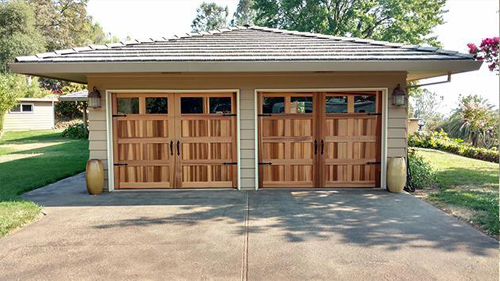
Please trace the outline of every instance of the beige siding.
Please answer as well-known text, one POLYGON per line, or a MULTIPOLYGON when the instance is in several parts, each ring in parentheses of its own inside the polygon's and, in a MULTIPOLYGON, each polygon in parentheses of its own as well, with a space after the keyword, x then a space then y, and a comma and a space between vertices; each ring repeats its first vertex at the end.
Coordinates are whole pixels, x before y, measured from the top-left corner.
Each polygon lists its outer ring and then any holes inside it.
MULTIPOLYGON (((401 72, 395 73, 367 73, 298 73, 292 74, 280 73, 258 74, 157 74, 135 74, 121 75, 103 74, 89 77, 89 88, 96 86, 104 96, 105 90, 160 89, 172 90, 221 89, 240 89, 240 124, 241 188, 246 189, 255 189, 255 184, 255 99, 255 89, 300 89, 335 88, 389 88, 387 151, 388 157, 406 156, 406 124, 407 113, 406 108, 397 108, 391 105, 392 101, 392 92, 397 84, 406 85, 406 73, 401 72)), ((106 160, 107 156, 105 112, 104 108, 97 110, 90 110, 89 118, 90 126, 90 142, 91 158, 106 160)))
POLYGON ((4 131, 15 130, 33 130, 54 129, 54 112, 53 107, 51 101, 32 101, 30 102, 22 102, 28 104, 33 104, 33 112, 29 113, 13 113, 7 112, 4 117, 4 131))

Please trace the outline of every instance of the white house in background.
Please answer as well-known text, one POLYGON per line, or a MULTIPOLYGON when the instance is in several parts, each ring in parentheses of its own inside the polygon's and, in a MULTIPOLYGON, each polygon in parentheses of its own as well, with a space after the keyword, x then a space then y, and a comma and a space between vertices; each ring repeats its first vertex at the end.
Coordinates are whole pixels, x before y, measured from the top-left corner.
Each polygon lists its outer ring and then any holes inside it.
POLYGON ((23 130, 34 130, 53 129, 55 125, 54 105, 57 100, 54 98, 20 98, 18 104, 6 113, 4 117, 3 129, 6 131, 23 130))

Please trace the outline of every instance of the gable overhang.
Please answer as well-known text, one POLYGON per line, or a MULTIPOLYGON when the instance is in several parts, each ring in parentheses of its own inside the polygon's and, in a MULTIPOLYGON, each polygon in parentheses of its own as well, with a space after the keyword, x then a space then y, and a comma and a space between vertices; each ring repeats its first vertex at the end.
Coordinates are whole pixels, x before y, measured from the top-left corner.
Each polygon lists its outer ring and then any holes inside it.
POLYGON ((188 61, 148 62, 144 61, 134 62, 20 62, 8 64, 14 73, 58 79, 81 83, 87 83, 87 75, 118 73, 116 74, 132 73, 241 73, 278 72, 407 72, 408 81, 441 76, 449 73, 453 74, 477 70, 481 67, 482 61, 465 60, 400 60, 370 61, 366 60, 350 61, 249 61, 188 61))

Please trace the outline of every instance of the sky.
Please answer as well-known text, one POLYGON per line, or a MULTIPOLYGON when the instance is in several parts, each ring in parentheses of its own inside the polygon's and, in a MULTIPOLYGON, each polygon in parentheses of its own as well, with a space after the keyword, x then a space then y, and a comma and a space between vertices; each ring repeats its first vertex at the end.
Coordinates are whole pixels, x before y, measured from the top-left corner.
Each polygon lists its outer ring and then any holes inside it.
MULTIPOLYGON (((122 39, 128 36, 135 39, 163 37, 190 32, 192 20, 196 17, 196 9, 204 0, 90 0, 88 4, 88 12, 105 30, 122 39)), ((476 43, 478 46, 483 38, 499 36, 499 0, 448 0, 446 7, 447 12, 444 16, 445 24, 435 28, 434 32, 442 44, 444 49, 468 52, 467 43, 476 43)), ((450 83, 430 86, 425 88, 445 97, 439 111, 446 113, 457 106, 459 95, 478 94, 482 96, 498 107, 499 103, 499 76, 489 71, 485 63, 479 71, 453 75, 450 83)), ((232 17, 239 0, 214 0, 218 5, 227 6, 232 17)), ((446 77, 431 79, 437 81, 446 80, 446 77)))

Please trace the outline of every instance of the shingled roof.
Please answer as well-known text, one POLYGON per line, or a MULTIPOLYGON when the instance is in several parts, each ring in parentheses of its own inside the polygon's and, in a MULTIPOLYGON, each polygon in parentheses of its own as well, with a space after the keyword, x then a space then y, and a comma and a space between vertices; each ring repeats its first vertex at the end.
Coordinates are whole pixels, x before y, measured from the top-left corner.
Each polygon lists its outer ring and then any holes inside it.
POLYGON ((471 55, 426 46, 410 45, 354 38, 342 37, 250 26, 251 27, 237 27, 202 33, 189 33, 168 38, 153 38, 145 40, 138 40, 102 45, 94 45, 16 58, 15 63, 10 64, 14 72, 72 80, 65 73, 80 73, 78 80, 86 79, 84 74, 110 72, 230 72, 297 71, 412 71, 416 72, 431 71, 436 74, 453 73, 474 70, 480 66, 471 55), (438 66, 426 66, 421 62, 440 62, 438 66), (447 63, 451 67, 444 67, 447 63))
POLYGON ((290 31, 251 26, 253 27, 239 27, 211 32, 197 33, 190 33, 175 37, 143 40, 137 40, 104 45, 95 45, 16 58, 16 62, 108 62, 155 61, 300 61, 329 60, 334 61, 357 60, 457 60, 472 59, 472 55, 451 51, 441 50, 437 48, 414 45, 407 45, 362 39, 331 36, 311 33, 290 31))

